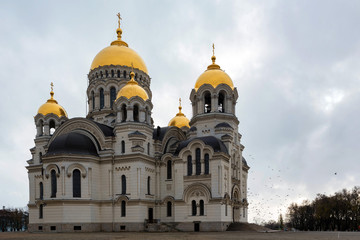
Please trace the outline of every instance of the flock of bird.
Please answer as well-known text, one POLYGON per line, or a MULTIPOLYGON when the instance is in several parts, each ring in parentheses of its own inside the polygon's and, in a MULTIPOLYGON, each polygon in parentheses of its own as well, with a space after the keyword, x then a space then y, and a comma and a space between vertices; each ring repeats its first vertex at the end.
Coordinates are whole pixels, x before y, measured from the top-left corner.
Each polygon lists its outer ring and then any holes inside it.
MULTIPOLYGON (((297 193, 296 186, 288 186, 289 182, 284 180, 282 177, 287 173, 291 173, 289 167, 286 167, 281 169, 274 166, 269 165, 261 172, 250 169, 248 176, 248 189, 247 193, 249 204, 248 214, 249 214, 248 222, 253 222, 259 224, 266 222, 270 220, 278 221, 280 214, 285 218, 288 207, 291 203, 305 200, 301 193, 297 193)), ((254 159, 253 155, 249 155, 250 159, 254 159)))

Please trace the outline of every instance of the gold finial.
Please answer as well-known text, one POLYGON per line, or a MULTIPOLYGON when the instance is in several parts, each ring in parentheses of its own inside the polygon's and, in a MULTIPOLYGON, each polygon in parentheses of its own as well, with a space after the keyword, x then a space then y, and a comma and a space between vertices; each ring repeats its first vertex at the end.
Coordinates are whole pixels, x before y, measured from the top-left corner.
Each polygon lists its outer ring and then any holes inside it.
POLYGON ((121 15, 120 17, 120 13, 117 14, 118 18, 118 28, 120 28, 120 20, 122 20, 121 15))
POLYGON ((179 113, 181 113, 182 106, 181 105, 181 98, 179 98, 179 113))
POLYGON ((134 79, 135 73, 133 71, 133 61, 131 64, 132 71, 131 69, 130 77, 131 75, 131 80, 129 81, 136 81, 134 79))
POLYGON ((120 22, 122 19, 120 13, 117 14, 118 20, 118 28, 116 30, 117 36, 117 40, 114 41, 110 44, 113 45, 124 46, 128 47, 128 44, 126 42, 122 41, 121 36, 122 38, 122 29, 120 27, 120 22))
POLYGON ((215 52, 215 47, 213 42, 212 46, 213 50, 213 56, 211 57, 212 61, 212 64, 215 65, 215 59, 216 61, 215 52))
POLYGON ((51 95, 51 99, 53 99, 54 92, 53 91, 53 87, 54 85, 52 81, 50 85, 51 86, 51 90, 50 95, 51 95))

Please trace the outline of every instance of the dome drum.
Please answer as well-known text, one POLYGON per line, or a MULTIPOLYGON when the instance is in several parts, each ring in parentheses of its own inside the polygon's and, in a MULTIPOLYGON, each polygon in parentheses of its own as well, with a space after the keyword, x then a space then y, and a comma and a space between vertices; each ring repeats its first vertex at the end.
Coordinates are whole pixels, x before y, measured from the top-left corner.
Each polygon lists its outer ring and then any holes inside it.
POLYGON ((129 80, 130 78, 130 72, 133 70, 135 74, 135 78, 134 79, 143 87, 150 87, 150 77, 145 73, 137 69, 132 69, 131 67, 125 66, 117 66, 111 65, 109 66, 103 66, 90 71, 88 75, 89 80, 89 84, 93 84, 97 80, 107 80, 105 81, 112 79, 119 81, 125 80, 129 80))
POLYGON ((119 124, 124 123, 135 122, 144 123, 152 126, 152 122, 151 113, 153 106, 150 100, 148 98, 145 102, 140 96, 134 96, 129 99, 124 96, 122 96, 116 100, 114 104, 114 109, 116 112, 116 123, 119 124))

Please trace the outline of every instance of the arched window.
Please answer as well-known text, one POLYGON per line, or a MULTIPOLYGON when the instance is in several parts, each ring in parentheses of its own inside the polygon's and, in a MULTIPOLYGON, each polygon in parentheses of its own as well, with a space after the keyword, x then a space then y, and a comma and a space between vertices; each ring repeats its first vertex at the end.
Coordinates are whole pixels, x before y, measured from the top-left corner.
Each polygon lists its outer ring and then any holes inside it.
POLYGON ((124 71, 123 74, 123 75, 126 80, 127 76, 126 71, 124 71))
POLYGON ((200 215, 203 216, 204 214, 204 201, 202 200, 201 199, 199 203, 200 207, 200 215))
POLYGON ((121 153, 125 153, 125 141, 121 141, 121 153))
POLYGON ((79 169, 75 169, 73 172, 73 197, 76 198, 80 198, 81 196, 81 173, 79 169))
POLYGON ((110 105, 112 109, 113 104, 116 99, 116 91, 115 87, 111 87, 110 90, 110 105))
POLYGON ((122 175, 121 179, 122 187, 121 194, 125 195, 126 193, 126 176, 124 175, 122 175))
POLYGON ((172 215, 172 203, 173 202, 169 201, 167 203, 167 217, 171 217, 172 215))
POLYGON ((101 70, 100 73, 101 78, 103 78, 103 72, 101 70))
POLYGON ((50 134, 51 136, 55 131, 55 121, 54 120, 50 120, 49 124, 50 134))
POLYGON ((147 143, 147 154, 150 155, 150 143, 147 143))
POLYGON ((92 111, 96 110, 95 109, 95 96, 94 91, 91 92, 92 106, 92 111))
POLYGON ((167 179, 172 179, 172 165, 171 160, 168 160, 167 163, 167 179))
POLYGON ((126 203, 124 199, 121 203, 121 217, 125 217, 126 215, 126 203))
POLYGON ((117 76, 119 79, 120 75, 120 70, 117 70, 117 76))
POLYGON ((139 109, 138 105, 134 105, 133 112, 133 118, 135 122, 139 122, 139 109))
POLYGON ((207 91, 204 95, 204 112, 206 113, 210 113, 211 111, 211 94, 208 92, 207 91))
POLYGON ((108 77, 108 72, 109 71, 105 70, 105 76, 108 77))
POLYGON ((43 197, 43 184, 41 181, 39 184, 40 192, 39 197, 42 201, 43 197))
POLYGON ((197 148, 195 152, 196 157, 195 161, 196 159, 196 175, 200 175, 201 173, 201 161, 200 163, 201 152, 199 148, 197 148))
POLYGON ((192 157, 190 154, 187 159, 187 172, 188 174, 186 175, 191 176, 192 174, 192 157))
POLYGON ((205 166, 204 173, 205 174, 209 174, 209 154, 205 154, 204 159, 204 166, 205 164, 204 168, 205 166))
POLYGON ((121 109, 122 115, 122 122, 125 122, 127 118, 127 109, 125 104, 123 104, 121 109))
POLYGON ((43 217, 43 204, 40 204, 39 209, 39 219, 42 219, 43 217))
POLYGON ((218 111, 224 113, 225 111, 225 104, 223 103, 225 103, 224 99, 225 101, 225 97, 224 93, 220 92, 218 98, 218 111))
POLYGON ((53 168, 53 170, 51 170, 51 198, 56 198, 57 188, 57 183, 56 172, 53 168))
POLYGON ((103 109, 104 107, 104 91, 102 87, 100 90, 100 109, 103 109))
POLYGON ((114 70, 111 70, 111 77, 114 77, 114 70))
POLYGON ((225 207, 225 216, 229 215, 228 214, 228 206, 226 202, 225 207))
POLYGON ((150 189, 151 180, 150 176, 148 176, 147 183, 147 194, 150 195, 151 194, 150 189))
POLYGON ((42 163, 42 152, 40 152, 39 155, 39 162, 42 163))
POLYGON ((194 200, 192 200, 192 216, 196 216, 197 212, 197 210, 196 201, 194 200))

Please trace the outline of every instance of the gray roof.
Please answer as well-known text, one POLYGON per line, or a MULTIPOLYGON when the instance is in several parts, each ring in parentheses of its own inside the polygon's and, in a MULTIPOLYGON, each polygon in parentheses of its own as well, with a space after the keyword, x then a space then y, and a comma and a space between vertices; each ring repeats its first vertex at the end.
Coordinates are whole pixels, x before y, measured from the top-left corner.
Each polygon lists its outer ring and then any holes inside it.
POLYGON ((60 154, 72 154, 87 155, 91 155, 98 156, 96 148, 93 141, 88 137, 79 133, 71 132, 70 133, 64 134, 56 137, 50 145, 47 152, 46 156, 60 154))
POLYGON ((228 151, 226 147, 223 142, 219 139, 213 136, 206 136, 204 137, 198 137, 189 139, 185 141, 180 142, 175 152, 175 155, 178 155, 181 150, 186 147, 191 142, 195 140, 200 140, 204 142, 206 146, 207 145, 210 146, 213 148, 214 152, 223 152, 227 154, 228 154, 228 151))

